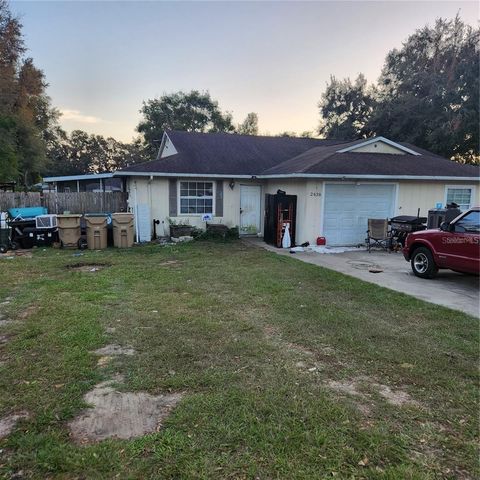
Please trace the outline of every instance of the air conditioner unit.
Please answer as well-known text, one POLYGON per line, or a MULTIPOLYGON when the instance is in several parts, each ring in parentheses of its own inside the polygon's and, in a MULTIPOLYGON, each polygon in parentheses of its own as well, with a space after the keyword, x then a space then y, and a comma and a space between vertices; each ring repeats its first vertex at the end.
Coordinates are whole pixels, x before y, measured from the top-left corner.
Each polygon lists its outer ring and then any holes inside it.
POLYGON ((38 229, 49 229, 56 228, 57 226, 57 216, 52 214, 50 215, 40 215, 35 217, 36 227, 38 229))

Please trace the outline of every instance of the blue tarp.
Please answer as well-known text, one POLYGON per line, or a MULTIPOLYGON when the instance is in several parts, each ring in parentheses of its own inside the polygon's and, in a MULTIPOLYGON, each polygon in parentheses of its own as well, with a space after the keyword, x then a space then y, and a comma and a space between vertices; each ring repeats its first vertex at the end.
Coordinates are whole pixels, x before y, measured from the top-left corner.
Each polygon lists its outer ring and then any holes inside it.
POLYGON ((44 215, 48 213, 47 208, 43 207, 26 207, 22 208, 12 208, 8 210, 8 216, 14 219, 20 217, 23 219, 30 219, 40 215, 44 215))

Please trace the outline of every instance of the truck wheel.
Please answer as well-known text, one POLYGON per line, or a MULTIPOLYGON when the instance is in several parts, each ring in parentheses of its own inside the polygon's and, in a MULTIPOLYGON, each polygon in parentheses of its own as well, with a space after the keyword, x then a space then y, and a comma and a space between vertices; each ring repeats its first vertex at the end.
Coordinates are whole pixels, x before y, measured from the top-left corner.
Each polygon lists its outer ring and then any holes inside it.
POLYGON ((438 272, 438 268, 434 261, 433 256, 431 252, 428 248, 424 247, 418 247, 413 253, 411 260, 411 266, 414 274, 421 278, 431 279, 435 277, 438 272))

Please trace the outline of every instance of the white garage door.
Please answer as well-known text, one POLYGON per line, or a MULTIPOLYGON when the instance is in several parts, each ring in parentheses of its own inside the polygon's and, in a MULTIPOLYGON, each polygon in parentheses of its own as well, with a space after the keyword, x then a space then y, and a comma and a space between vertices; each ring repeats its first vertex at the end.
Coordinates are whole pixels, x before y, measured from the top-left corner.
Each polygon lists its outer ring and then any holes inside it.
POLYGON ((338 246, 356 245, 364 242, 366 237, 367 223, 367 218, 388 218, 393 216, 395 185, 351 184, 344 184, 340 185, 326 184, 325 187, 323 231, 327 241, 327 245, 338 246))

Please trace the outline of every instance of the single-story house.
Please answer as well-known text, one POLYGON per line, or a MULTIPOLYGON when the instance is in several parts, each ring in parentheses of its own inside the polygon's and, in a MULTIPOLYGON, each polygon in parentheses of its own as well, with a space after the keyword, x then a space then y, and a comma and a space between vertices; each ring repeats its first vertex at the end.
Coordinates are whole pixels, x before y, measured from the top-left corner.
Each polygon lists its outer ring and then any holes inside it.
POLYGON ((155 160, 128 167, 114 173, 114 178, 123 178, 129 195, 129 207, 137 216, 136 227, 140 240, 150 240, 153 221, 158 220, 157 235, 169 235, 169 222, 184 223, 204 228, 206 216, 212 216, 210 221, 238 227, 241 235, 264 235, 265 194, 274 194, 279 190, 297 196, 296 213, 296 243, 314 242, 318 236, 326 237, 328 245, 354 245, 364 242, 368 218, 388 218, 399 215, 426 215, 428 210, 455 201, 463 210, 480 203, 479 167, 457 163, 412 145, 379 137, 354 141, 325 140, 310 138, 277 137, 174 131, 165 131, 155 160))
POLYGON ((217 133, 197 133, 178 131, 166 131, 163 136, 157 159, 116 171, 115 176, 127 177, 126 187, 129 194, 130 207, 134 209, 141 205, 149 217, 160 221, 160 233, 168 234, 168 221, 194 225, 201 228, 205 226, 204 214, 212 214, 214 222, 238 227, 241 234, 263 234, 264 195, 282 190, 297 197, 296 238, 297 244, 307 241, 313 244, 318 236, 325 236, 329 245, 354 245, 364 241, 368 218, 385 218, 400 215, 416 215, 419 208, 422 216, 426 216, 429 209, 455 201, 463 210, 480 203, 479 168, 460 164, 414 146, 380 137, 352 142, 306 138, 254 136, 217 133))

